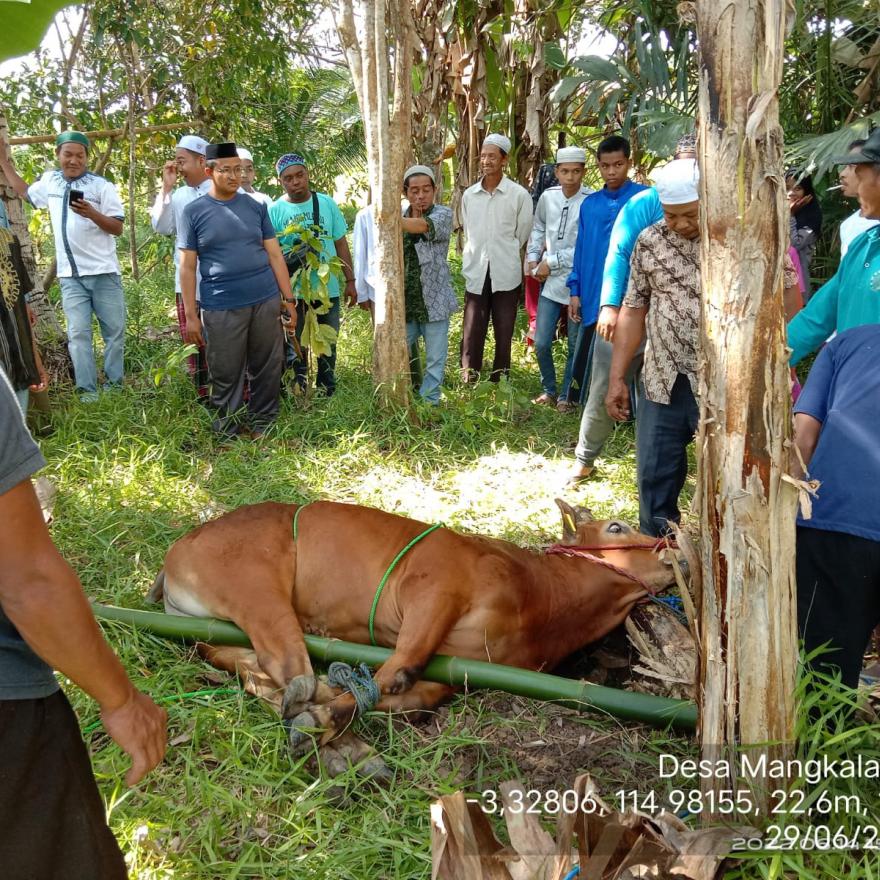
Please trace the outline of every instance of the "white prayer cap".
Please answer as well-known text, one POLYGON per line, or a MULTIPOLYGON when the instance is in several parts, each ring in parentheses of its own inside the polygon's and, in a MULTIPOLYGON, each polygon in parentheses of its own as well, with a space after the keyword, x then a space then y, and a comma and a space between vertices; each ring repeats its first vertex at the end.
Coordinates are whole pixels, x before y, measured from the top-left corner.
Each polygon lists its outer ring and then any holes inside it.
POLYGON ((426 165, 416 164, 407 169, 404 174, 404 186, 411 176, 418 175, 427 175, 436 186, 435 174, 432 169, 426 165))
POLYGON ((491 133, 483 140, 483 146, 488 145, 494 145, 500 149, 505 155, 510 153, 511 147, 511 140, 502 134, 491 133))
POLYGON ((678 205, 693 202, 699 199, 698 185, 699 181, 699 169, 695 159, 678 159, 669 162, 653 174, 654 184, 661 204, 672 205, 678 205))
POLYGON ((251 152, 246 148, 237 145, 236 147, 238 156, 240 159, 249 161, 253 162, 253 156, 251 152))
POLYGON ((586 164, 586 153, 584 149, 577 147, 565 147, 557 150, 556 157, 556 164, 569 163, 577 163, 586 164))
POLYGON ((198 136, 190 135, 186 135, 181 138, 177 144, 177 149, 185 149, 203 156, 205 155, 208 142, 204 139, 198 136))

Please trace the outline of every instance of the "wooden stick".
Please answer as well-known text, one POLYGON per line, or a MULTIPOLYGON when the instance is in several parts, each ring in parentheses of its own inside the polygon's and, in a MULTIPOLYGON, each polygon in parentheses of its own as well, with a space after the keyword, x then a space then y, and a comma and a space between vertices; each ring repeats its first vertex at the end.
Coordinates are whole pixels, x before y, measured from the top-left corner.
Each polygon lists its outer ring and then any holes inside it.
MULTIPOLYGON (((135 134, 143 134, 157 132, 177 130, 184 128, 191 128, 195 126, 190 122, 174 123, 141 127, 135 129, 135 134)), ((9 145, 20 145, 44 143, 51 143, 55 141, 57 134, 13 137, 8 140, 9 145)), ((128 128, 119 128, 82 132, 91 139, 117 138, 128 133, 128 128)))

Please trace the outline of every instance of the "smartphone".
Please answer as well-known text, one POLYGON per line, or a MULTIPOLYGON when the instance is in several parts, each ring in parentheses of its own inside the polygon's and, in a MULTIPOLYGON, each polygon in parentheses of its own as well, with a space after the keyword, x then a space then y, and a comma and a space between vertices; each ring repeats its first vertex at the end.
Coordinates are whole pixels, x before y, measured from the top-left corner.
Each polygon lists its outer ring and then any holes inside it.
POLYGON ((84 197, 84 192, 76 189, 71 189, 69 193, 69 201, 72 203, 82 201, 84 197))

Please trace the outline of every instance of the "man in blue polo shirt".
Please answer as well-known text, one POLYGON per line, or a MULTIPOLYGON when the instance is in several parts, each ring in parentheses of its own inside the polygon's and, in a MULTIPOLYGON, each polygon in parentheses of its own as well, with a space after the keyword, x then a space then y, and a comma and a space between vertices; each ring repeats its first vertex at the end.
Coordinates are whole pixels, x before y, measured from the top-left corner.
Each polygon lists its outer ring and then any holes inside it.
POLYGON ((211 380, 211 402, 218 412, 212 428, 223 436, 240 434, 247 420, 252 434, 263 434, 274 421, 278 411, 282 365, 281 298, 290 320, 294 319, 289 288, 290 278, 265 205, 256 201, 240 190, 242 165, 234 143, 208 144, 205 159, 212 186, 207 194, 185 206, 176 243, 181 252, 180 275, 188 341, 198 345, 204 341, 211 380), (200 294, 201 316, 196 305, 196 266, 201 274, 200 294), (244 385, 246 371, 250 383, 246 420, 244 414, 244 385))
POLYGON ((69 351, 73 365, 76 385, 83 402, 97 400, 97 374, 92 343, 92 315, 97 316, 105 345, 104 356, 105 388, 121 385, 123 379, 124 343, 126 310, 115 240, 123 231, 124 211, 115 185, 88 170, 89 141, 82 132, 66 131, 56 137, 56 152, 59 168, 45 172, 39 180, 29 186, 15 171, 4 144, 0 149, 0 168, 19 197, 28 200, 36 208, 49 210, 55 245, 58 276, 67 326, 69 351))
POLYGON ((811 478, 821 481, 809 518, 797 517, 797 576, 799 628, 807 653, 828 643, 830 652, 820 655, 814 664, 827 673, 839 670, 845 686, 856 687, 869 635, 880 621, 880 446, 877 441, 877 428, 880 423, 880 325, 868 324, 839 333, 819 354, 795 406, 795 442, 811 478))

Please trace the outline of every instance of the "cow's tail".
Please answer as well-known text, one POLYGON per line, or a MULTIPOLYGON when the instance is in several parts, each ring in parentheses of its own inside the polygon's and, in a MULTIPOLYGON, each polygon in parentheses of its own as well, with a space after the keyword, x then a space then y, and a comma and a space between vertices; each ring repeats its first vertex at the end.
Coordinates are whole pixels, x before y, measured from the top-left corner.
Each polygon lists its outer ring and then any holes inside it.
POLYGON ((158 573, 147 595, 147 599, 153 603, 157 603, 163 600, 165 579, 165 571, 163 567, 158 573))

